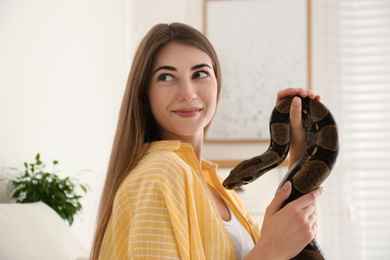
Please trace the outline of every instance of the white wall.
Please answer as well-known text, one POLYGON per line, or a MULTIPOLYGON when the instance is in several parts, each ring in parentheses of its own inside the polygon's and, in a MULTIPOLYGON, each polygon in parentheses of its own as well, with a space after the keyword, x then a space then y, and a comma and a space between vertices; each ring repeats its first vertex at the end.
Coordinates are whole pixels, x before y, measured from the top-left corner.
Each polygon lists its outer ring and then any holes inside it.
MULTIPOLYGON (((50 162, 57 158, 63 176, 75 176, 79 170, 86 169, 91 170, 78 176, 82 182, 87 182, 91 188, 83 202, 84 212, 73 224, 72 229, 84 245, 89 249, 94 231, 96 215, 117 121, 117 117, 133 53, 138 42, 155 23, 184 22, 200 30, 203 26, 203 0, 99 0, 68 1, 36 0, 0 0, 0 169, 7 167, 23 168, 23 161, 33 161, 35 154, 40 151, 43 162, 50 162)), ((232 145, 207 143, 205 147, 204 157, 208 159, 244 159, 257 155, 266 149, 267 144, 238 144, 232 145)), ((0 182, 0 203, 9 201, 7 186, 5 182, 0 182)), ((272 192, 266 201, 272 198, 272 192)))
POLYGON ((131 53, 134 53, 134 51, 139 42, 151 27, 159 23, 164 23, 181 22, 192 26, 201 31, 203 27, 203 0, 166 0, 162 1, 154 0, 129 0, 131 3, 131 13, 129 14, 131 18, 131 36, 130 40, 131 44, 131 53))
MULTIPOLYGON (((77 177, 90 185, 90 189, 83 203, 84 209, 83 214, 73 224, 72 229, 86 247, 90 248, 93 234, 98 204, 108 162, 120 104, 125 86, 130 62, 136 45, 149 28, 156 23, 178 21, 187 23, 199 29, 202 29, 202 0, 172 0, 168 1, 146 0, 82 0, 55 1, 49 0, 0 0, 0 174, 4 175, 6 167, 16 167, 22 169, 24 161, 32 162, 36 154, 40 151, 42 160, 50 164, 56 158, 60 163, 58 168, 64 171, 60 175, 74 177, 82 169, 90 169, 77 177)), ((9 202, 9 191, 6 181, 1 181, 0 186, 0 203, 9 202)))
MULTIPOLYGON (((97 206, 109 156, 117 120, 117 116, 127 76, 126 61, 126 5, 124 0, 118 1, 71 0, 65 1, 39 0, 34 1, 24 0, 1 0, 0 5, 0 164, 0 169, 7 167, 23 168, 23 161, 33 161, 36 153, 40 152, 43 161, 51 164, 52 160, 57 159, 63 176, 75 176, 79 170, 86 169, 91 170, 79 176, 82 181, 88 183, 91 188, 83 202, 84 210, 81 218, 77 219, 72 227, 77 236, 88 248, 92 237, 97 206)), ((4 181, 0 185, 0 201, 5 202, 9 199, 4 181)))

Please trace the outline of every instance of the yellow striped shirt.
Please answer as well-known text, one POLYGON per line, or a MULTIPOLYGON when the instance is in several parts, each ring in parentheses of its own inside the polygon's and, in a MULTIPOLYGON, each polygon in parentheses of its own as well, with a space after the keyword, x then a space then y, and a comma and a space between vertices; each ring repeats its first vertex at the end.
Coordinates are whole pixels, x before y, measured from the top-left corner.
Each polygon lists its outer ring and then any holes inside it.
POLYGON ((225 190, 221 184, 221 179, 217 174, 217 165, 204 160, 200 164, 190 144, 174 141, 158 141, 145 146, 146 152, 137 165, 121 185, 115 197, 112 214, 105 234, 100 252, 99 259, 192 259, 196 260, 207 259, 235 259, 235 253, 233 243, 229 234, 215 207, 208 190, 207 183, 218 192, 250 234, 255 243, 260 235, 260 226, 244 209, 240 200, 234 192, 225 190))

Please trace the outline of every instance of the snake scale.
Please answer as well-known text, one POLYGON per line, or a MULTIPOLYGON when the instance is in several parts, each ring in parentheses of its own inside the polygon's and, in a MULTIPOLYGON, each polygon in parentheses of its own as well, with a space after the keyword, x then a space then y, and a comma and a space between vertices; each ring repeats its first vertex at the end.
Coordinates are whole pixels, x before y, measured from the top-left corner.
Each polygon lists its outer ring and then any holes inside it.
MULTIPOLYGON (((282 206, 283 207, 290 202, 315 189, 320 186, 330 173, 336 161, 339 149, 339 142, 337 126, 331 112, 319 101, 307 97, 302 99, 302 121, 303 125, 306 130, 307 142, 307 148, 302 156, 289 170, 279 185, 278 190, 289 180, 292 184, 292 193, 282 206)), ((251 159, 246 160, 237 165, 230 173, 230 175, 224 180, 223 185, 226 189, 235 189, 241 186, 252 182, 261 176, 266 172, 280 165, 285 159, 288 153, 290 145, 290 118, 289 113, 292 100, 295 97, 288 97, 279 102, 273 110, 270 119, 270 145, 266 152, 251 159)), ((294 259, 300 260, 313 259, 311 260, 326 259, 316 240, 314 238, 294 259)))

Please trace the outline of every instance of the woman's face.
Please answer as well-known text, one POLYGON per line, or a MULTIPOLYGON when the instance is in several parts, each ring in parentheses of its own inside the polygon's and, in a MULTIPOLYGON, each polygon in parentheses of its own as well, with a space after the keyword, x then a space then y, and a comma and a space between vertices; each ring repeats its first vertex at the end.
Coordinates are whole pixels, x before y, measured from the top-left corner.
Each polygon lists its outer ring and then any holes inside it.
POLYGON ((198 137, 203 138, 204 127, 210 122, 215 112, 217 100, 217 81, 214 72, 211 59, 206 53, 195 47, 188 45, 171 42, 167 44, 158 52, 153 65, 151 80, 148 93, 153 115, 159 127, 160 138, 167 140, 176 140, 187 141, 191 138, 198 137))

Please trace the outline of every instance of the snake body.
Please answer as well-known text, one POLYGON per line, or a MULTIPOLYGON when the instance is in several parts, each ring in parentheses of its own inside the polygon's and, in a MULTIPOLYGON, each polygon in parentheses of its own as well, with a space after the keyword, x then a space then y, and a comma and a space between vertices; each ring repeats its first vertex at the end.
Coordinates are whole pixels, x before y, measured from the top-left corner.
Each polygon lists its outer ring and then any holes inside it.
MULTIPOLYGON (((292 191, 289 197, 285 202, 283 206, 320 186, 330 173, 336 161, 339 149, 339 142, 337 126, 331 112, 319 101, 307 97, 302 99, 302 122, 306 131, 307 141, 306 150, 302 156, 289 170, 279 185, 278 190, 289 180, 292 184, 292 191)), ((242 162, 235 167, 224 181, 223 186, 228 189, 235 189, 241 186, 252 182, 261 176, 266 172, 280 165, 285 159, 288 153, 290 145, 290 118, 289 113, 292 100, 295 97, 288 97, 279 102, 273 110, 270 119, 270 145, 266 152, 260 155, 242 162)), ((294 259, 300 260, 313 259, 311 260, 326 259, 316 240, 314 238, 294 259)))

